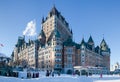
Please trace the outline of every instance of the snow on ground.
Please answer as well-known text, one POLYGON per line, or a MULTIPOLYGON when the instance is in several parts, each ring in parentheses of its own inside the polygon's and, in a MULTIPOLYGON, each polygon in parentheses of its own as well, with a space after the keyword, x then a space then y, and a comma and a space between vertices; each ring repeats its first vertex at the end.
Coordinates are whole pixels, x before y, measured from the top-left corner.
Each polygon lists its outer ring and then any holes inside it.
POLYGON ((119 75, 111 76, 105 75, 107 76, 104 75, 101 79, 99 75, 95 75, 87 77, 85 76, 78 76, 64 75, 63 74, 60 76, 55 75, 55 77, 49 76, 51 77, 42 76, 42 75, 38 78, 24 79, 12 77, 8 77, 0 76, 0 82, 120 82, 120 76, 119 75))
POLYGON ((96 75, 94 75, 90 77, 92 78, 90 79, 93 79, 93 82, 120 82, 120 75, 103 75, 103 77, 101 79, 100 76, 96 75))

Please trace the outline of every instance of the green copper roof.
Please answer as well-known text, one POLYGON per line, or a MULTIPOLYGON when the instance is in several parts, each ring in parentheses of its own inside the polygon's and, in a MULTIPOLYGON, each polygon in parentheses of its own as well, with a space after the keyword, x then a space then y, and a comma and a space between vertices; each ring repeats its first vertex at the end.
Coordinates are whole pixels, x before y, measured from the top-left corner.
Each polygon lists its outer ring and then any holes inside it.
POLYGON ((46 37, 44 32, 43 29, 42 29, 39 35, 43 36, 41 37, 46 37))
POLYGON ((100 45, 100 47, 101 51, 105 51, 110 52, 110 49, 104 39, 104 37, 100 45))
POLYGON ((54 31, 55 38, 56 37, 60 38, 60 34, 58 30, 56 28, 54 31))
POLYGON ((70 38, 62 44, 64 44, 64 46, 75 46, 78 50, 80 47, 80 45, 74 42, 73 42, 71 38, 70 38))
POLYGON ((82 38, 81 44, 85 44, 84 38, 82 38))
POLYGON ((92 40, 92 36, 90 36, 88 40, 88 43, 94 43, 93 38, 92 40))

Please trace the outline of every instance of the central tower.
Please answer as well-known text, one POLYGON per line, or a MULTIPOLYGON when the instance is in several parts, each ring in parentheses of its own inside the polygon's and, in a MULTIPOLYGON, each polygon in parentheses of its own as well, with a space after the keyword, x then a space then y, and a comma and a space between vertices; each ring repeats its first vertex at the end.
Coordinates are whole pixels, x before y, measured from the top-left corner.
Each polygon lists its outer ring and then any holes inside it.
POLYGON ((38 55, 39 58, 37 59, 45 59, 43 60, 38 60, 39 64, 38 67, 42 68, 42 70, 46 69, 47 70, 56 70, 61 71, 63 67, 62 65, 63 59, 63 43, 69 39, 72 39, 72 30, 70 30, 69 25, 66 21, 65 19, 55 7, 54 5, 53 7, 48 14, 48 15, 45 19, 43 16, 42 21, 42 29, 40 34, 38 38, 40 41, 43 47, 39 48, 38 55))
POLYGON ((62 42, 66 41, 68 38, 72 38, 72 30, 70 30, 69 25, 66 21, 65 19, 55 7, 54 5, 53 7, 50 12, 49 12, 47 17, 45 19, 43 16, 42 21, 42 29, 45 35, 46 39, 45 41, 48 42, 48 41, 50 37, 50 36, 54 30, 56 30, 60 33, 62 42))

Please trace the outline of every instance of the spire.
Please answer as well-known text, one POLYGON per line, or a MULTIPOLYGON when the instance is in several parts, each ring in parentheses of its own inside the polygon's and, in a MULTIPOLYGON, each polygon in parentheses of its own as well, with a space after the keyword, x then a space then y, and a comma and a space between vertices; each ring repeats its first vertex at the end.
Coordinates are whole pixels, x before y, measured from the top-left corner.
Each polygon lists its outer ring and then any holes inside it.
POLYGON ((106 43, 103 37, 101 44, 102 47, 103 44, 106 45, 106 43))
POLYGON ((81 44, 85 44, 84 38, 82 38, 81 44))
POLYGON ((54 4, 53 7, 50 12, 50 15, 57 15, 59 13, 54 4))
POLYGON ((53 8, 56 8, 55 5, 56 4, 53 4, 53 8))
POLYGON ((71 30, 71 34, 73 34, 72 29, 71 30))
POLYGON ((88 40, 88 44, 93 45, 94 43, 94 42, 91 35, 90 36, 88 40))
POLYGON ((104 39, 104 37, 100 45, 101 50, 105 50, 104 51, 108 50, 108 46, 104 39))
POLYGON ((44 15, 42 18, 42 23, 44 23, 44 15))

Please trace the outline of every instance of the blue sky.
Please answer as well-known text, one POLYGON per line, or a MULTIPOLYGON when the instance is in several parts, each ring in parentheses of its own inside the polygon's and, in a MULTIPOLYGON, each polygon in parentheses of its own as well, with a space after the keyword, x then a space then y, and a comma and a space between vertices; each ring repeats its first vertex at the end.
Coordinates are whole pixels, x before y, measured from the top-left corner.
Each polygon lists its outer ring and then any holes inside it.
MULTIPOLYGON (((111 64, 112 64, 118 61, 119 63, 120 61, 120 52, 119 54, 120 40, 119 36, 120 34, 120 0, 0 0, 0 44, 1 42, 4 46, 5 47, 0 47, 0 52, 4 53, 9 56, 10 56, 13 50, 18 38, 18 36, 22 36, 22 33, 25 29, 27 25, 27 23, 31 21, 31 20, 35 20, 36 22, 37 35, 40 31, 41 27, 41 20, 43 16, 46 17, 49 11, 50 11, 54 4, 55 4, 56 8, 58 9, 68 22, 73 31, 74 35, 74 41, 77 41, 75 42, 80 43, 82 38, 84 37, 86 42, 91 34, 96 46, 100 44, 104 36, 105 39, 107 43, 111 49, 111 64)), ((35 37, 31 37, 35 39, 38 36, 36 35, 35 37)))

